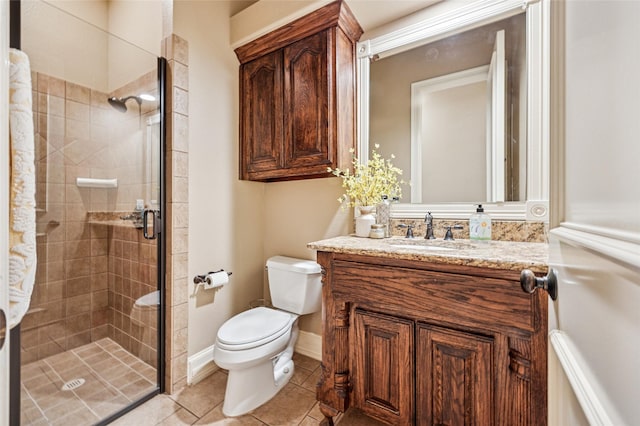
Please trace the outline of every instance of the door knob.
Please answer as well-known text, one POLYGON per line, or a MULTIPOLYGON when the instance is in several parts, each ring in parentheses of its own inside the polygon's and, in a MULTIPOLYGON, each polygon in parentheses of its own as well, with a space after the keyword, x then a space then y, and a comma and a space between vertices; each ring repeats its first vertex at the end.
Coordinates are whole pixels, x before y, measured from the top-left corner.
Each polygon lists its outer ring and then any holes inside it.
POLYGON ((547 291, 552 300, 556 300, 558 292, 556 271, 552 268, 550 268, 548 274, 544 277, 536 277, 534 273, 530 270, 526 269, 521 272, 520 281, 522 289, 527 293, 532 294, 537 288, 541 288, 547 291))
POLYGON ((3 348, 5 340, 7 336, 8 330, 5 312, 3 309, 0 309, 0 350, 3 348))

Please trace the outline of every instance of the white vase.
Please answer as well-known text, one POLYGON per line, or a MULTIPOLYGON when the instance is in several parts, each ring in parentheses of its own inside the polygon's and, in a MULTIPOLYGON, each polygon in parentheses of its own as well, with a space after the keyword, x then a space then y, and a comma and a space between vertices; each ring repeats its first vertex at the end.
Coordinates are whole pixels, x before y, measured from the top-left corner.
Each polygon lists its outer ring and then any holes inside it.
POLYGON ((373 213, 375 206, 358 206, 360 214, 359 216, 355 218, 355 235, 359 237, 369 237, 371 227, 375 222, 375 217, 373 213))

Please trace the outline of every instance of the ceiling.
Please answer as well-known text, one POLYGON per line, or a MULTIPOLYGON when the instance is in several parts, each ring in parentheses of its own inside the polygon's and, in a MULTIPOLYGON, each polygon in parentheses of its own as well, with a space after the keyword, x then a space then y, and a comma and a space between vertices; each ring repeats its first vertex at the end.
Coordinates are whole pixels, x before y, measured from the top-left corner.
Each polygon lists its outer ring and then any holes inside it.
POLYGON ((346 0, 346 2, 356 17, 365 32, 369 31, 382 25, 393 21, 425 8, 442 0, 346 0))
MULTIPOLYGON (((423 9, 442 0, 345 0, 365 32, 369 31, 382 25, 411 14, 416 11, 423 9)), ((233 0, 232 16, 258 2, 258 0, 233 0)), ((273 3, 274 7, 278 7, 278 3, 284 3, 297 0, 260 0, 260 1, 273 3)), ((319 8, 324 3, 328 3, 331 1, 323 0, 317 0, 319 8)), ((307 3, 312 3, 314 0, 307 0, 307 3)))

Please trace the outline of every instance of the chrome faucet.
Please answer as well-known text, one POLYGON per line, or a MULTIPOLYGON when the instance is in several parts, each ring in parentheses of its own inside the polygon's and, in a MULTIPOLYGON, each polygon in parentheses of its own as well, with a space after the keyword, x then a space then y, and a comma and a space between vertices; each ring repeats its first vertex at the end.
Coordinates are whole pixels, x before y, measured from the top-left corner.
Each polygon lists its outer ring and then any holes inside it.
POLYGON ((414 226, 413 224, 406 224, 402 223, 398 225, 397 224, 398 228, 406 228, 407 230, 405 238, 414 238, 413 230, 414 226))
POLYGON ((452 229, 458 230, 463 229, 463 226, 461 225, 454 225, 452 226, 447 226, 446 228, 447 230, 445 235, 444 240, 454 240, 453 236, 452 229))
POLYGON ((425 221, 427 225, 425 236, 424 238, 427 239, 435 239, 435 237, 433 233, 433 217, 430 211, 425 216, 425 221))

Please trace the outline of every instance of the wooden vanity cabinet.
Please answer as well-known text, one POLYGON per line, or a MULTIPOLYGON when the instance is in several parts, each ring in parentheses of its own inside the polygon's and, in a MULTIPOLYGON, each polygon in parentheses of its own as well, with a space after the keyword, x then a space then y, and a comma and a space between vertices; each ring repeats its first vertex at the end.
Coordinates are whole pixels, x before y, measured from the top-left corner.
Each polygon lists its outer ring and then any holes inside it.
POLYGON ((547 307, 546 293, 525 294, 520 287, 519 272, 356 255, 318 252, 318 262, 323 266, 323 349, 322 372, 316 393, 327 424, 332 424, 332 417, 354 406, 376 420, 395 425, 545 425, 547 421, 546 357, 547 307))
POLYGON ((355 117, 355 44, 363 31, 346 5, 341 0, 330 4, 314 12, 237 49, 236 53, 241 62, 240 71, 240 177, 245 180, 272 181, 328 176, 327 168, 346 167, 351 160, 350 149, 355 147, 356 136, 355 117))

